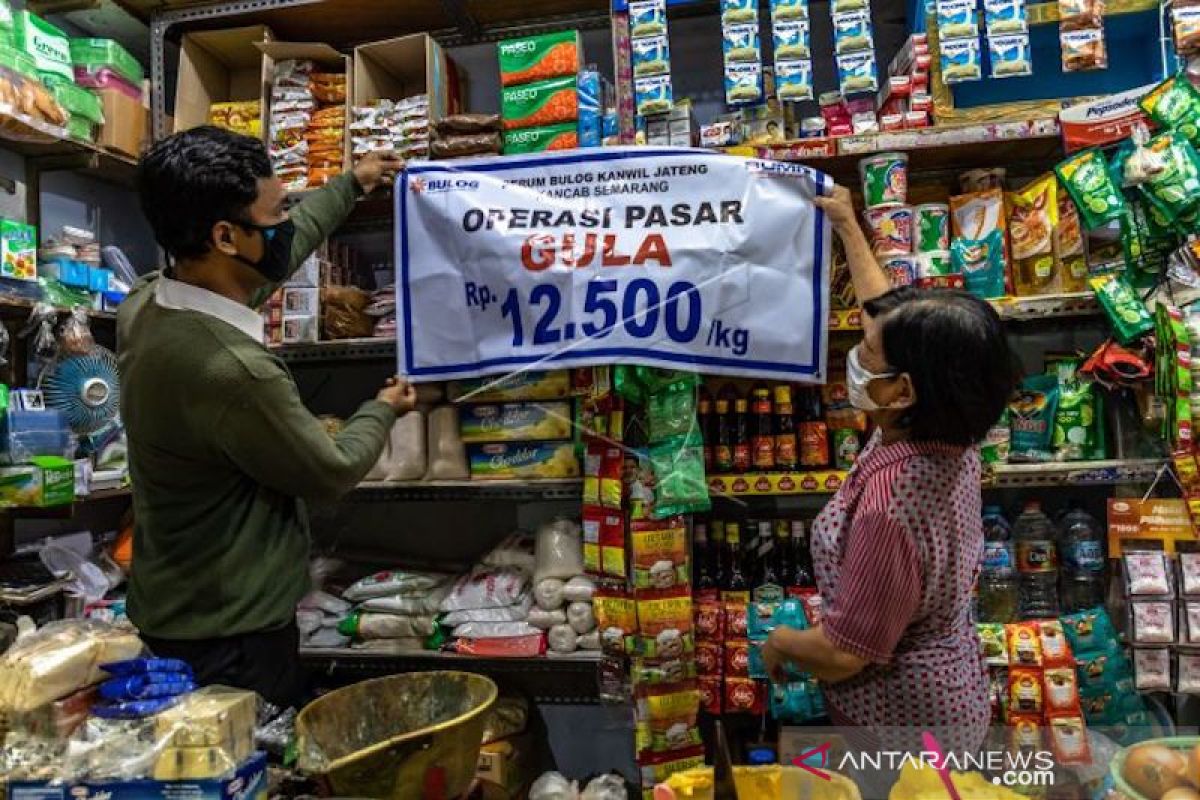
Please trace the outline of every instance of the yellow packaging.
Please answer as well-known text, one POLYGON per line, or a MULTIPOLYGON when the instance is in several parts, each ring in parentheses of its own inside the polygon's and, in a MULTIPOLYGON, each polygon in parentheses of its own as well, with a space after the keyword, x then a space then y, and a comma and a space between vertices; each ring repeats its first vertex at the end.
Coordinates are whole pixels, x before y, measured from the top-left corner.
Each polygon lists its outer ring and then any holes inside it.
POLYGON ((631 638, 637 630, 638 624, 637 609, 634 599, 624 595, 599 592, 593 597, 593 608, 601 640, 601 646, 604 652, 611 654, 625 654, 631 638))
POLYGON ((634 654, 648 658, 678 658, 685 654, 694 652, 694 639, 692 633, 692 598, 687 586, 659 592, 648 592, 638 597, 637 604, 638 633, 634 643, 634 654))
POLYGON ((580 467, 573 441, 559 442, 532 442, 476 444, 468 445, 467 450, 472 479, 556 479, 575 478, 580 476, 580 467))
POLYGON ((447 383, 447 395, 452 402, 496 402, 567 399, 571 391, 570 373, 566 370, 547 371, 521 371, 498 376, 452 381, 447 383))
POLYGON ((1054 229, 1058 222, 1057 179, 1050 173, 1042 176, 1018 191, 1006 194, 1006 203, 1009 214, 1008 226, 1014 270, 1015 291, 1019 295, 1032 295, 1062 292, 1062 283, 1054 253, 1054 229))
POLYGON ((1087 291, 1088 268, 1082 224, 1077 210, 1068 193, 1060 188, 1057 194, 1058 224, 1054 229, 1054 248, 1055 256, 1059 263, 1059 271, 1063 292, 1078 293, 1087 291))
POLYGON ((673 517, 663 521, 634 521, 631 526, 631 540, 634 586, 639 589, 667 589, 688 584, 687 531, 682 517, 673 517))
MULTIPOLYGON (((185 696, 180 703, 156 715, 155 739, 166 742, 169 749, 218 749, 224 752, 232 763, 239 764, 253 753, 254 733, 257 715, 257 696, 253 692, 212 685, 185 696)), ((207 763, 213 761, 212 755, 180 754, 178 762, 166 762, 163 766, 164 771, 175 769, 190 769, 198 763, 207 763)))
POLYGON ((561 402, 488 404, 464 406, 460 408, 460 431, 463 443, 528 441, 566 439, 571 438, 572 415, 570 402, 561 402))

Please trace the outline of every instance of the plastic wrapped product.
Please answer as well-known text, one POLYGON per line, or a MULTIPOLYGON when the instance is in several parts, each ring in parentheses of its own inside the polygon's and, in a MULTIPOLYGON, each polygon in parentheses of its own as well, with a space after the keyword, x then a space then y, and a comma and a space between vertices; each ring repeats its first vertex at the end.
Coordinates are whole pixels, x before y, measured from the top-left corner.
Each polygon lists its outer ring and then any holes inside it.
POLYGON ((534 585, 533 594, 539 608, 548 611, 560 609, 564 604, 565 599, 563 593, 564 582, 557 578, 543 578, 534 585))
POLYGON ((1125 574, 1130 595, 1166 596, 1171 594, 1170 580, 1166 555, 1160 551, 1125 552, 1124 557, 1125 574))
POLYGON ((567 607, 566 614, 569 625, 579 634, 587 633, 596 627, 596 622, 591 602, 573 602, 567 607))
POLYGON ((472 134, 486 133, 500 130, 501 124, 499 115, 494 114, 462 113, 445 116, 439 119, 434 125, 436 131, 439 135, 472 134))
POLYGON ((577 645, 579 650, 594 651, 598 651, 601 649, 599 629, 594 629, 589 632, 581 635, 577 639, 577 645))
POLYGON ((1174 606, 1170 601, 1143 601, 1130 603, 1131 625, 1131 640, 1136 643, 1155 644, 1167 644, 1175 641, 1174 606))
POLYGON ((428 433, 427 444, 428 468, 425 476, 427 480, 464 480, 469 478, 469 468, 467 462, 465 447, 459 433, 457 409, 451 405, 440 405, 428 413, 428 433))
POLYGON ((391 614, 414 615, 433 615, 440 609, 440 604, 450 591, 450 585, 442 584, 420 594, 401 594, 370 598, 362 602, 360 610, 391 614))
POLYGON ((1125 212, 1125 202, 1118 188, 1113 181, 1102 153, 1099 149, 1091 148, 1072 155, 1054 168, 1056 173, 1077 207, 1087 230, 1093 230, 1121 217, 1125 212))
MULTIPOLYGON (((530 596, 525 594, 519 602, 513 605, 489 609, 477 609, 454 612, 447 614, 440 619, 441 624, 448 627, 453 627, 470 622, 482 622, 486 623, 501 622, 521 622, 528 621, 533 610, 530 596)), ((534 624, 538 628, 548 627, 534 624)))
POLYGON ((532 626, 542 630, 548 630, 557 625, 564 625, 567 621, 566 613, 563 609, 547 610, 538 607, 529 610, 526 621, 532 626))
POLYGON ((550 578, 568 579, 583 572, 582 534, 578 524, 565 518, 560 517, 539 527, 536 534, 536 557, 535 580, 550 578))
POLYGON ((569 625, 560 624, 553 627, 547 632, 547 642, 551 651, 559 653, 571 653, 577 649, 578 635, 574 629, 569 625))
POLYGON ((1180 568, 1181 588, 1182 594, 1189 596, 1200 596, 1200 552, 1182 552, 1178 554, 1180 568))
POLYGON ((562 592, 564 600, 571 603, 578 602, 585 602, 590 603, 595 592, 595 584, 591 579, 583 575, 577 575, 569 580, 564 584, 562 592))
POLYGON ((430 636, 434 631, 436 626, 433 616, 407 616, 388 613, 356 612, 339 624, 339 633, 365 640, 378 639, 393 639, 430 636))
POLYGON ((426 472, 426 429, 424 415, 420 410, 414 410, 396 420, 384 448, 376 465, 367 476, 366 480, 395 481, 417 480, 426 472))
POLYGON ((525 622, 468 622, 453 628, 453 635, 458 638, 481 639, 495 639, 519 637, 541 634, 539 630, 525 622))
POLYGON ((1135 687, 1140 691, 1169 691, 1171 687, 1171 665, 1170 650, 1163 648, 1134 648, 1133 653, 1135 687))
POLYGON ((534 540, 531 535, 523 531, 515 531, 483 557, 481 563, 486 566, 500 568, 509 567, 519 569, 532 574, 535 568, 534 540))
POLYGON ((514 605, 526 590, 528 578, 524 573, 514 570, 493 570, 485 569, 460 577, 449 594, 441 603, 440 610, 446 612, 483 608, 493 608, 514 605))
POLYGON ((413 572, 401 570, 385 570, 358 580, 343 592, 343 599, 352 602, 360 602, 371 598, 398 595, 413 595, 426 593, 434 587, 446 583, 448 576, 440 573, 420 572, 413 572))

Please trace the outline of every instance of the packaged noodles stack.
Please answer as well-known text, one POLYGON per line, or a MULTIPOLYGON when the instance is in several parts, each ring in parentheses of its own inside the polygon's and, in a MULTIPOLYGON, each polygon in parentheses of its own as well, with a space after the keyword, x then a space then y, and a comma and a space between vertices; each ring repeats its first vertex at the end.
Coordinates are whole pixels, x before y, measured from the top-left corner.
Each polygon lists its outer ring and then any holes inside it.
POLYGON ((344 150, 346 81, 344 74, 320 73, 311 60, 284 60, 275 64, 271 94, 269 149, 275 171, 290 192, 323 185, 332 177, 342 171, 344 150))
POLYGON ((670 56, 666 10, 666 0, 632 0, 629 4, 629 20, 633 60, 635 107, 638 114, 643 116, 667 113, 672 109, 674 100, 670 70, 670 56))
POLYGON ((1107 53, 1103 22, 1106 0, 1059 0, 1060 32, 1060 44, 1063 72, 1069 72, 1102 69, 1107 69, 1107 53))
POLYGON ((382 150, 394 150, 407 160, 425 160, 429 154, 430 125, 428 99, 426 95, 417 95, 398 101, 382 99, 365 106, 354 106, 350 127, 352 157, 356 161, 371 152, 382 150))
POLYGON ((948 84, 979 80, 982 74, 977 0, 937 0, 937 18, 940 53, 940 64, 943 81, 948 84))
POLYGON ((877 67, 875 55, 870 3, 865 0, 832 0, 830 5, 832 16, 839 83, 843 95, 864 92, 875 92, 878 88, 877 67))
POLYGON ((810 100, 814 98, 808 11, 807 0, 773 0, 771 6, 776 94, 780 101, 793 101, 810 100))

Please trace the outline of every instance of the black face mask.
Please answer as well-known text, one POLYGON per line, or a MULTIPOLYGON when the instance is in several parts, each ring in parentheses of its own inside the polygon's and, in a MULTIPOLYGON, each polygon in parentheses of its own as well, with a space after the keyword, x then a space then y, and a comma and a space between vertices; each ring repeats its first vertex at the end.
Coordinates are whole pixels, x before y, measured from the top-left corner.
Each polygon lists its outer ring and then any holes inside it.
POLYGON ((291 251, 295 232, 294 223, 289 219, 270 226, 263 226, 245 222, 235 223, 246 230, 256 230, 261 234, 264 244, 263 257, 257 262, 253 262, 239 255, 233 256, 238 260, 255 269, 269 281, 275 284, 287 278, 291 259, 291 251))

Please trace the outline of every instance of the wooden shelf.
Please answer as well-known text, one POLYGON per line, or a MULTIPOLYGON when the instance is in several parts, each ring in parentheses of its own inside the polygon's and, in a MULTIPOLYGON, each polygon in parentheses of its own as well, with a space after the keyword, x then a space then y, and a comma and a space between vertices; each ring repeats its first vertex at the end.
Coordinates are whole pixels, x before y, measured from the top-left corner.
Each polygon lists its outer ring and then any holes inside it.
POLYGON ((102 147, 93 143, 71 139, 63 128, 33 119, 16 111, 6 104, 0 102, 0 119, 7 123, 19 123, 15 128, 0 126, 0 149, 6 149, 30 159, 40 172, 67 170, 93 177, 123 187, 132 188, 136 175, 137 159, 102 147))

